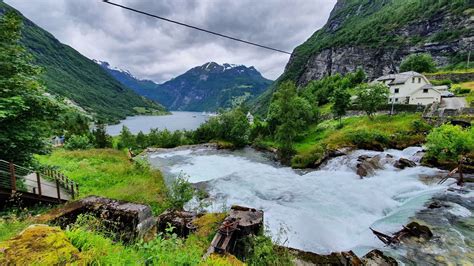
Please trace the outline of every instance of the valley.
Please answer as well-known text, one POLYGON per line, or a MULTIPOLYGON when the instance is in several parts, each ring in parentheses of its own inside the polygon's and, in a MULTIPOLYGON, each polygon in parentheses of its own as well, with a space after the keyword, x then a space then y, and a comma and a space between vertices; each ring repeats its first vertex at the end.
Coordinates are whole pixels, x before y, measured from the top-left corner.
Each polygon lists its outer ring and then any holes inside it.
POLYGON ((18 0, 0 0, 0 265, 384 265, 471 265, 474 260, 474 126, 474 71, 471 54, 474 41, 474 6, 467 0, 341 0, 284 2, 209 2, 97 1, 41 1, 25 4, 18 0))

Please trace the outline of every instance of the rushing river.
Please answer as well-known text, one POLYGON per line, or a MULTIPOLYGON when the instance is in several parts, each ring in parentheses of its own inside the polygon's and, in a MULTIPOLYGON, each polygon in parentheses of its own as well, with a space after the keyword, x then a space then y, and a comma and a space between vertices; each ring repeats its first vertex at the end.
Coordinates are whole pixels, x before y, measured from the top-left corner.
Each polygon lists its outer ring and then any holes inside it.
POLYGON ((167 129, 171 131, 187 129, 185 130, 193 130, 199 127, 203 123, 209 119, 209 115, 197 112, 193 112, 173 111, 170 115, 156 116, 133 116, 121 121, 119 124, 107 126, 107 133, 113 136, 119 135, 123 126, 127 126, 132 133, 136 134, 140 131, 147 133, 152 129, 157 128, 162 130, 167 129))
MULTIPOLYGON (((398 170, 388 163, 372 177, 361 179, 355 172, 358 157, 363 154, 373 156, 381 152, 358 150, 346 156, 334 158, 319 170, 305 173, 286 167, 281 167, 263 154, 250 148, 238 151, 226 151, 200 147, 192 148, 165 150, 147 155, 152 165, 161 169, 169 180, 182 173, 188 174, 190 183, 200 183, 207 188, 212 203, 208 210, 217 211, 234 204, 244 205, 265 210, 266 226, 274 238, 279 237, 288 246, 318 253, 352 250, 361 256, 373 248, 384 249, 383 244, 371 232, 369 227, 385 232, 394 232, 398 230, 436 194, 444 193, 447 185, 439 185, 435 182, 423 182, 419 177, 436 175, 440 170, 420 166, 398 170)), ((418 161, 415 155, 420 148, 412 147, 402 151, 390 150, 383 153, 392 155, 394 160, 402 157, 418 161)))

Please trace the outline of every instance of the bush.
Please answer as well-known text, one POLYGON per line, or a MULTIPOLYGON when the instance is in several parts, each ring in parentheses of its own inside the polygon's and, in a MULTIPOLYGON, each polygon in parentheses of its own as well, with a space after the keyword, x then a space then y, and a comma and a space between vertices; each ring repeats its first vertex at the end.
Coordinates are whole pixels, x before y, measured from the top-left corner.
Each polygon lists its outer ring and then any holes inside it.
POLYGON ((374 131, 360 130, 358 131, 352 132, 347 135, 349 139, 356 147, 361 149, 376 150, 383 150, 383 148, 387 146, 389 142, 389 138, 381 132, 374 131))
POLYGON ((320 164, 325 155, 325 151, 323 147, 317 145, 313 147, 307 152, 305 152, 301 154, 296 155, 292 158, 291 165, 294 168, 304 168, 313 167, 316 165, 320 164))
POLYGON ((70 150, 81 150, 92 148, 92 145, 88 136, 86 135, 72 135, 66 142, 64 146, 65 149, 70 150))
POLYGON ((438 86, 444 85, 449 86, 451 86, 453 82, 452 80, 448 79, 444 79, 442 80, 432 80, 430 81, 433 85, 438 86))
POLYGON ((455 126, 446 124, 434 129, 433 129, 427 137, 427 142, 426 144, 428 157, 435 159, 438 161, 446 161, 457 162, 461 156, 466 154, 474 150, 474 127, 471 126, 469 129, 464 129, 459 126, 455 126))
POLYGON ((191 184, 188 182, 188 178, 181 173, 173 182, 170 187, 168 191, 168 195, 169 203, 171 208, 180 210, 183 209, 184 205, 194 197, 195 191, 191 184))
POLYGON ((411 127, 412 127, 414 132, 419 133, 425 133, 431 130, 432 126, 423 120, 415 120, 414 122, 413 120, 411 127))
POLYGON ((461 85, 454 85, 451 87, 451 91, 457 95, 466 94, 470 93, 472 91, 468 88, 466 88, 459 86, 461 85))
POLYGON ((434 72, 436 69, 436 65, 433 59, 430 54, 412 54, 405 58, 402 62, 400 66, 400 72, 414 71, 419 73, 434 72))
POLYGON ((247 261, 249 265, 253 265, 257 266, 262 265, 294 265, 291 257, 287 251, 274 245, 271 238, 263 235, 261 236, 256 236, 249 239, 251 244, 249 245, 254 248, 249 252, 249 257, 247 261))

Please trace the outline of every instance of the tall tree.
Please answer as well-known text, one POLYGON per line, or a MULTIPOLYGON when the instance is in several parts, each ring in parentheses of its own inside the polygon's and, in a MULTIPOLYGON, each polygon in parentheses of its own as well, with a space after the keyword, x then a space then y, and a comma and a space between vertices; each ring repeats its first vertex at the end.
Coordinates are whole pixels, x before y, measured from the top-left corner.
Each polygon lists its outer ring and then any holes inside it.
POLYGON ((295 84, 290 81, 282 83, 275 94, 269 109, 268 117, 269 125, 275 129, 275 137, 279 144, 279 154, 283 162, 289 162, 294 152, 293 144, 300 131, 313 119, 314 112, 313 112, 310 104, 303 98, 298 96, 295 84))
POLYGON ((342 122, 342 116, 344 116, 350 104, 350 95, 346 90, 342 88, 339 88, 334 91, 333 97, 333 101, 332 112, 333 113, 335 118, 338 119, 341 124, 342 122))
POLYGON ((7 12, 0 19, 0 159, 8 160, 21 164, 30 163, 33 154, 43 151, 45 147, 46 139, 50 134, 49 124, 57 114, 57 104, 46 95, 39 79, 40 69, 32 63, 32 56, 19 43, 21 36, 21 19, 15 12, 7 12))
POLYGON ((109 135, 107 133, 105 124, 103 122, 99 121, 96 125, 92 132, 94 145, 97 148, 108 148, 112 147, 112 137, 109 135))
POLYGON ((368 117, 372 119, 373 115, 379 108, 379 107, 388 102, 389 90, 384 84, 376 83, 378 84, 363 84, 357 87, 357 101, 361 109, 365 111, 368 117))

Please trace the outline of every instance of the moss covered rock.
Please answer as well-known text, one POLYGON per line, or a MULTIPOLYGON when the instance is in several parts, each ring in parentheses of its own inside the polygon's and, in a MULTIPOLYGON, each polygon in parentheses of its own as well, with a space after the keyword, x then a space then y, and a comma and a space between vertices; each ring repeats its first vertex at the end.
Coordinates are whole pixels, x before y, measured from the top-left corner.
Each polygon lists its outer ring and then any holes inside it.
POLYGON ((37 224, 28 227, 15 237, 0 244, 0 265, 63 265, 75 262, 79 262, 80 258, 80 251, 71 244, 63 231, 56 227, 51 227, 47 225, 37 224))

